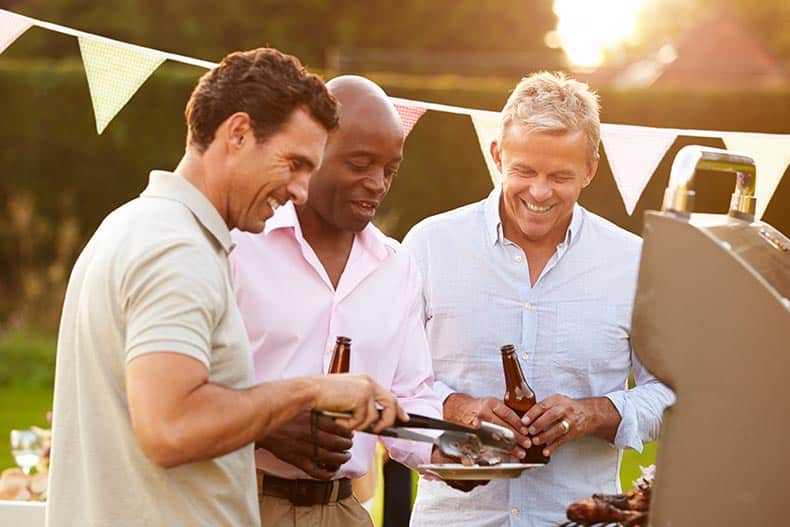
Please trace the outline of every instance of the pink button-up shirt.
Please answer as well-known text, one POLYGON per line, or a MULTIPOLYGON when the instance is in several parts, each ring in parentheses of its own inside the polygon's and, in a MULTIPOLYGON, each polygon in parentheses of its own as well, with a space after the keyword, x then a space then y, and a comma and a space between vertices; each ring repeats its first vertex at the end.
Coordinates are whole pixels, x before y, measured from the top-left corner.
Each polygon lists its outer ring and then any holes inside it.
MULTIPOLYGON (((236 244, 231 259, 236 297, 249 335, 257 383, 324 373, 328 371, 336 336, 351 337, 350 371, 368 374, 381 385, 391 390, 407 412, 441 417, 441 405, 434 393, 431 360, 422 320, 420 274, 412 257, 398 242, 387 237, 371 224, 355 237, 351 253, 336 290, 314 251, 305 240, 293 204, 287 203, 267 222, 263 233, 255 234, 232 231, 232 237, 236 244)), ((341 467, 336 477, 359 477, 367 472, 375 450, 376 436, 357 432, 354 437, 351 460, 341 467)), ((413 467, 430 461, 431 444, 382 438, 392 458, 413 467)), ((280 460, 266 450, 256 450, 256 465, 268 473, 285 478, 309 478, 302 470, 280 460)))

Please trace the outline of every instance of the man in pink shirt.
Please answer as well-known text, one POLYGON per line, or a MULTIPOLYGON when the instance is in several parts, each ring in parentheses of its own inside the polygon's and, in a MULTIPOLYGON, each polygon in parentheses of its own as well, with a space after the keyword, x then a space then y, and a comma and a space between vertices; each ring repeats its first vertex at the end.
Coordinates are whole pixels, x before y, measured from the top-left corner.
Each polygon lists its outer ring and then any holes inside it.
MULTIPOLYGON (((328 139, 321 168, 311 179, 306 203, 299 205, 287 204, 277 210, 260 235, 233 231, 236 248, 231 257, 236 297, 249 335, 257 382, 327 373, 336 336, 352 338, 350 372, 364 372, 392 391, 407 412, 441 417, 441 406, 434 393, 431 360, 422 322, 421 280, 412 256, 370 223, 398 170, 402 157, 404 133, 397 111, 379 86, 362 77, 342 76, 326 84, 341 106, 340 126, 328 139)), ((302 415, 259 443, 256 458, 260 481, 259 499, 263 526, 291 526, 304 523, 325 526, 372 525, 371 518, 351 494, 351 480, 366 474, 373 456, 377 437, 363 433, 353 436, 327 419, 319 421, 316 447, 312 440, 308 415, 302 415)), ((412 467, 430 461, 431 445, 383 439, 392 458, 412 467)))

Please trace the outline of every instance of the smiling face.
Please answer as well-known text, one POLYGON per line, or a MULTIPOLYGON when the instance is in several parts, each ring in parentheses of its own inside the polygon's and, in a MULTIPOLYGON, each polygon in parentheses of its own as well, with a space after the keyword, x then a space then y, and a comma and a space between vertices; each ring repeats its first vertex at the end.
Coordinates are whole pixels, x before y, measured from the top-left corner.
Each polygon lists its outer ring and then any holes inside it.
POLYGON ((384 103, 369 100, 370 104, 344 105, 341 111, 341 126, 329 136, 322 166, 311 180, 307 204, 326 225, 336 230, 350 232, 361 232, 373 218, 378 207, 387 193, 398 170, 402 159, 404 136, 397 114, 384 103))
POLYGON ((231 147, 236 149, 228 159, 227 172, 231 174, 226 189, 227 217, 228 225, 249 232, 261 232, 267 219, 273 215, 275 209, 290 200, 298 205, 304 203, 307 197, 309 177, 321 163, 327 137, 327 130, 303 108, 297 108, 281 129, 261 143, 257 142, 250 127, 240 126, 230 141, 231 147))
POLYGON ((564 238, 571 219, 573 208, 583 188, 590 183, 596 171, 598 162, 589 163, 587 138, 581 130, 563 132, 543 131, 533 131, 515 123, 505 127, 500 143, 492 143, 492 155, 503 177, 500 213, 505 235, 513 242, 550 246, 558 245, 564 238))

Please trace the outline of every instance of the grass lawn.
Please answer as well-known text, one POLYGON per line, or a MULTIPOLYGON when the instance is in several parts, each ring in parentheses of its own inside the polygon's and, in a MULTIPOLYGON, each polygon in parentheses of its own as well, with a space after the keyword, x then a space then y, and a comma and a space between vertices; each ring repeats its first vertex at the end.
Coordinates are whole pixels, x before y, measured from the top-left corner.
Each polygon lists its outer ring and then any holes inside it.
POLYGON ((625 452, 623 456, 623 460, 620 473, 621 482, 623 491, 631 490, 633 482, 637 477, 642 476, 638 466, 646 467, 655 463, 657 443, 654 442, 645 444, 642 454, 630 450, 625 452))
POLYGON ((52 409, 52 388, 0 386, 0 433, 0 471, 7 468, 16 466, 10 451, 10 430, 17 428, 27 428, 32 425, 49 428, 46 418, 46 413, 52 409))

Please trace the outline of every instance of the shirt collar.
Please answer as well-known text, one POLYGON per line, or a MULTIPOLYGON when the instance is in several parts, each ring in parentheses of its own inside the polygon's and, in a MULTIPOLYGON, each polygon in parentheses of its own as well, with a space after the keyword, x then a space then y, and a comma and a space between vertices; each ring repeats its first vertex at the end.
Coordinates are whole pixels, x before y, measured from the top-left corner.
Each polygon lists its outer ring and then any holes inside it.
POLYGON ((501 227, 501 220, 499 210, 499 205, 502 192, 501 184, 497 184, 486 199, 484 206, 484 211, 486 230, 492 245, 503 239, 503 235, 501 227))
MULTIPOLYGON (((361 232, 356 235, 355 241, 361 244, 362 247, 380 261, 382 261, 389 255, 390 251, 395 249, 396 244, 370 222, 361 232)), ((278 208, 273 217, 267 220, 264 230, 265 236, 276 230, 281 229, 291 228, 295 237, 301 242, 305 242, 300 223, 293 202, 290 201, 278 208)))
MULTIPOLYGON (((497 184, 486 199, 484 205, 484 212, 487 234, 491 243, 495 244, 502 241, 504 238, 499 207, 502 193, 502 189, 501 184, 497 184)), ((568 228, 565 239, 558 247, 558 249, 570 247, 571 244, 577 240, 582 229, 584 210, 578 203, 574 203, 571 222, 568 228)))
POLYGON ((301 228, 298 219, 293 203, 289 201, 278 208, 273 215, 273 216, 266 220, 264 230, 264 235, 266 236, 275 230, 287 228, 293 228, 298 235, 299 238, 302 238, 301 228))
POLYGON ((576 242, 579 238, 583 224, 584 210, 578 203, 575 203, 573 209, 571 221, 565 239, 558 248, 567 248, 571 246, 571 244, 576 242))
POLYGON ((148 187, 141 193, 141 197, 150 197, 168 199, 179 202, 188 208, 199 222, 217 241, 223 248, 226 253, 230 253, 235 245, 232 241, 226 224, 215 207, 204 194, 188 181, 182 177, 170 172, 158 170, 150 171, 148 187))
POLYGON ((356 238, 367 251, 371 253, 374 257, 380 261, 386 259, 391 252, 396 252, 397 243, 385 235, 371 222, 358 234, 356 238))

